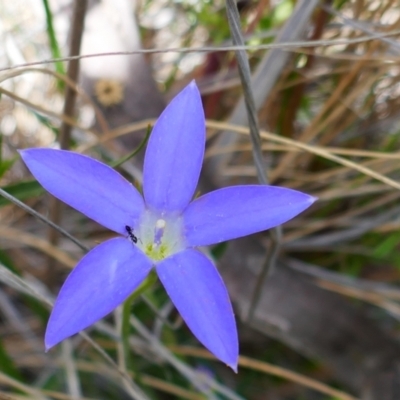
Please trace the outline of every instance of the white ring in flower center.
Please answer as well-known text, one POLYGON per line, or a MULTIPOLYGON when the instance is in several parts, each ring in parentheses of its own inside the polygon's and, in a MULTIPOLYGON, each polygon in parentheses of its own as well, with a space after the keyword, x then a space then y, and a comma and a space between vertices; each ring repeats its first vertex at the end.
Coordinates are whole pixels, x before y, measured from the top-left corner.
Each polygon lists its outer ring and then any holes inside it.
POLYGON ((155 213, 147 209, 140 220, 136 233, 138 238, 140 238, 142 242, 137 245, 151 258, 155 261, 159 261, 164 259, 169 256, 182 250, 186 247, 184 242, 182 217, 179 215, 168 215, 155 213))

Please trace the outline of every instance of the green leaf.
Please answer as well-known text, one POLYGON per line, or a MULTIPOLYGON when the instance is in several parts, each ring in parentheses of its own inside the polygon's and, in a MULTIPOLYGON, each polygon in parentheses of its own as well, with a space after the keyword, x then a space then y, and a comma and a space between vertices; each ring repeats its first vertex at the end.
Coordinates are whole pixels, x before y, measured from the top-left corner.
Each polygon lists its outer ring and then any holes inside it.
POLYGON ((226 251, 228 247, 228 242, 221 242, 213 247, 211 251, 212 256, 217 260, 219 260, 223 255, 226 251))
POLYGON ((400 235, 397 233, 389 235, 385 238, 377 245, 373 251, 373 255, 376 257, 380 258, 389 256, 392 252, 397 251, 396 249, 400 241, 400 235))
POLYGON ((59 129, 53 125, 50 119, 33 110, 30 110, 35 117, 37 118, 40 123, 48 128, 58 137, 59 131, 59 129))
POLYGON ((108 164, 112 167, 116 168, 124 163, 139 153, 144 147, 148 141, 149 138, 152 130, 152 128, 149 124, 146 131, 146 134, 142 141, 140 142, 136 149, 135 149, 130 153, 122 158, 113 162, 108 164))
POLYGON ((14 158, 0 161, 0 178, 9 170, 17 159, 17 157, 14 157, 14 158))
POLYGON ((4 265, 7 268, 14 273, 19 276, 21 275, 17 268, 15 267, 13 262, 9 256, 2 250, 0 248, 0 263, 4 265))
MULTIPOLYGON (((61 58, 62 56, 55 33, 53 25, 53 16, 49 5, 48 0, 43 0, 43 4, 46 16, 47 28, 47 33, 49 40, 52 57, 56 59, 61 58)), ((63 63, 60 60, 55 62, 56 71, 61 74, 65 76, 65 71, 63 63)), ((64 82, 58 79, 58 88, 63 91, 64 86, 64 82)))
POLYGON ((22 377, 19 371, 15 365, 14 365, 13 361, 9 356, 6 351, 1 341, 0 342, 0 371, 1 371, 7 375, 18 380, 22 381, 22 377))

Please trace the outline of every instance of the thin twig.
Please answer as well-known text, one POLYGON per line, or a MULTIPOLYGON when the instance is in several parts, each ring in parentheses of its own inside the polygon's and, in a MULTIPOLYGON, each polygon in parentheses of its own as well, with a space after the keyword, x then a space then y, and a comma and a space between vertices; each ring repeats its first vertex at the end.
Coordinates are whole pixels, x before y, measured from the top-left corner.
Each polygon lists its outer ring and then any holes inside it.
MULTIPOLYGON (((33 284, 18 276, 0 263, 0 281, 8 285, 18 291, 29 295, 33 297, 49 307, 53 307, 54 299, 46 293, 44 293, 39 289, 33 286, 33 284)), ((93 340, 90 337, 86 332, 82 331, 78 333, 102 356, 127 383, 130 387, 130 394, 135 393, 134 399, 139 400, 149 400, 147 396, 145 396, 140 388, 135 384, 127 373, 119 369, 118 365, 115 362, 107 353, 104 349, 93 340)), ((98 322, 98 326, 102 326, 102 322, 98 322)), ((0 383, 1 381, 1 371, 0 373, 0 383)))
MULTIPOLYGON (((87 5, 87 0, 75 0, 72 19, 73 23, 71 33, 71 37, 69 55, 74 56, 80 53, 81 42, 84 28, 84 21, 87 5)), ((73 118, 75 112, 76 90, 69 86, 65 87, 65 98, 63 114, 69 117, 73 118)), ((49 213, 50 219, 57 224, 61 223, 62 207, 62 203, 54 197, 50 196, 49 213)), ((72 126, 64 121, 63 122, 60 129, 59 140, 61 149, 69 149, 70 135, 72 126)), ((74 59, 69 62, 67 74, 69 81, 76 82, 79 74, 79 59, 74 59)), ((46 277, 51 285, 55 278, 56 270, 53 265, 53 260, 47 259, 47 270, 46 277)), ((50 228, 48 232, 48 240, 52 245, 56 245, 59 239, 58 232, 50 228)))
POLYGON ((179 53, 197 53, 220 52, 224 52, 242 50, 252 51, 279 48, 283 50, 292 51, 302 47, 315 47, 357 44, 400 35, 400 30, 395 30, 391 32, 377 33, 372 37, 369 35, 351 39, 345 38, 341 39, 329 40, 303 41, 296 41, 292 42, 255 45, 235 46, 213 46, 191 47, 187 48, 181 47, 175 47, 160 49, 144 49, 132 51, 95 53, 60 58, 56 58, 18 64, 8 67, 0 68, 0 72, 22 67, 27 67, 46 64, 52 64, 61 61, 70 61, 79 59, 100 57, 113 56, 122 56, 144 54, 179 53))
POLYGON ((31 399, 40 400, 49 400, 49 398, 43 394, 42 390, 40 389, 35 388, 30 385, 27 385, 11 377, 0 371, 0 383, 3 385, 11 386, 13 388, 29 395, 31 399))
POLYGON ((62 228, 39 213, 7 192, 0 188, 0 195, 2 196, 19 207, 40 220, 46 224, 50 226, 69 239, 79 247, 86 252, 90 250, 88 247, 83 244, 77 239, 62 228))
MULTIPOLYGON (((237 50, 236 55, 239 69, 239 73, 243 89, 252 146, 252 152, 259 183, 265 185, 269 184, 266 172, 266 167, 262 154, 260 132, 256 107, 252 90, 252 81, 249 63, 245 50, 237 50)), ((271 244, 262 267, 262 269, 252 296, 248 313, 247 319, 251 321, 260 298, 265 279, 274 271, 277 257, 279 253, 282 231, 281 227, 277 227, 269 231, 271 240, 271 244)), ((240 17, 235 0, 227 0, 227 15, 234 45, 245 45, 240 26, 240 17)))
MULTIPOLYGON (((261 150, 261 143, 258 119, 254 98, 251 85, 251 74, 247 54, 244 50, 238 50, 235 52, 238 65, 239 73, 243 89, 251 140, 252 146, 253 157, 257 172, 258 179, 261 184, 267 185, 268 181, 266 173, 266 167, 261 150)), ((233 42, 236 45, 244 45, 244 42, 240 26, 240 17, 235 0, 227 0, 227 14, 233 42)))
MULTIPOLYGON (((345 17, 343 14, 337 11, 331 6, 324 4, 320 7, 329 13, 343 20, 344 24, 350 26, 355 29, 360 30, 365 33, 369 34, 372 38, 376 37, 376 33, 370 29, 367 28, 365 23, 357 22, 356 20, 345 17)), ((378 39, 387 44, 392 48, 397 55, 400 51, 400 44, 394 40, 388 38, 384 38, 380 37, 378 39)))
POLYGON ((65 369, 66 373, 66 379, 69 393, 71 400, 79 400, 82 396, 80 382, 73 353, 73 347, 69 338, 61 343, 62 355, 63 365, 65 369))
MULTIPOLYGON (((166 360, 187 379, 191 382, 192 385, 196 387, 203 393, 206 391, 205 387, 208 387, 223 395, 227 398, 233 400, 243 400, 243 398, 235 393, 230 389, 220 384, 213 379, 205 376, 200 376, 197 374, 189 367, 172 354, 165 346, 137 319, 132 314, 129 321, 134 328, 154 349, 157 355, 158 355, 166 360)), ((217 396, 213 396, 211 392, 207 392, 208 399, 213 399, 217 396)))
MULTIPOLYGON (((84 21, 87 5, 87 0, 74 0, 74 8, 72 20, 73 22, 70 45, 69 55, 74 56, 79 55, 84 27, 84 21)), ((63 114, 72 117, 74 116, 75 111, 76 91, 68 85, 65 91, 65 100, 63 114)), ((71 125, 63 122, 60 129, 60 135, 59 139, 61 148, 65 149, 69 148, 71 125)), ((68 67, 67 76, 71 81, 76 82, 79 74, 79 58, 70 61, 68 67)))
POLYGON ((76 261, 74 258, 70 257, 68 253, 64 251, 59 248, 48 243, 48 241, 38 236, 20 229, 13 228, 5 225, 0 226, 0 238, 13 241, 18 243, 23 246, 23 245, 31 247, 41 251, 49 257, 59 262, 68 268, 72 269, 76 265, 76 261))

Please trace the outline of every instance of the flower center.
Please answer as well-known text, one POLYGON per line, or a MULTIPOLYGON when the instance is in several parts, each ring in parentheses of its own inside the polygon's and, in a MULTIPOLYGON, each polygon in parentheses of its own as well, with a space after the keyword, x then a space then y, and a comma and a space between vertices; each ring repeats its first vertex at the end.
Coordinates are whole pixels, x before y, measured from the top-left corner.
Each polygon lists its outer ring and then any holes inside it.
POLYGON ((144 251, 146 255, 155 261, 160 261, 173 254, 182 250, 186 247, 184 241, 181 216, 177 215, 168 215, 155 213, 151 211, 146 210, 142 217, 136 232, 137 234, 138 241, 136 245, 144 251))

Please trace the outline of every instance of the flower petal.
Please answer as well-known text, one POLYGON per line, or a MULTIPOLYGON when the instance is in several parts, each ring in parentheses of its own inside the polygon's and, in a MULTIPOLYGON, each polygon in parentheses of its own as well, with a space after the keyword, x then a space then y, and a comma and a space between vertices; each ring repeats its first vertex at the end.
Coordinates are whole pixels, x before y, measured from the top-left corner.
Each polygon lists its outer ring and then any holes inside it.
POLYGON ((205 119, 200 94, 194 81, 193 81, 175 97, 160 116, 155 125, 151 134, 147 148, 144 164, 143 190, 146 203, 150 208, 160 211, 181 211, 185 208, 192 198, 198 182, 204 154, 205 142, 205 119))
POLYGON ((213 244, 248 235, 275 227, 291 219, 306 209, 314 202, 316 198, 291 189, 262 185, 248 185, 228 187, 214 191, 202 196, 191 203, 183 213, 186 238, 188 246, 201 246, 213 244))
POLYGON ((192 332, 202 344, 218 358, 236 371, 238 359, 238 342, 236 326, 232 308, 227 290, 216 268, 206 256, 194 249, 188 249, 169 257, 157 265, 156 269, 158 275, 168 294, 179 312, 192 332))
POLYGON ((61 289, 55 304, 47 326, 45 337, 45 345, 47 350, 66 338, 82 330, 107 315, 128 297, 144 279, 153 267, 150 259, 126 238, 114 238, 99 245, 84 256, 68 277, 61 289))
POLYGON ((46 190, 56 197, 100 224, 122 235, 126 235, 125 225, 135 227, 140 215, 144 209, 144 202, 139 192, 121 175, 110 167, 92 158, 69 151, 49 149, 28 149, 20 151, 22 158, 33 175, 46 190))

